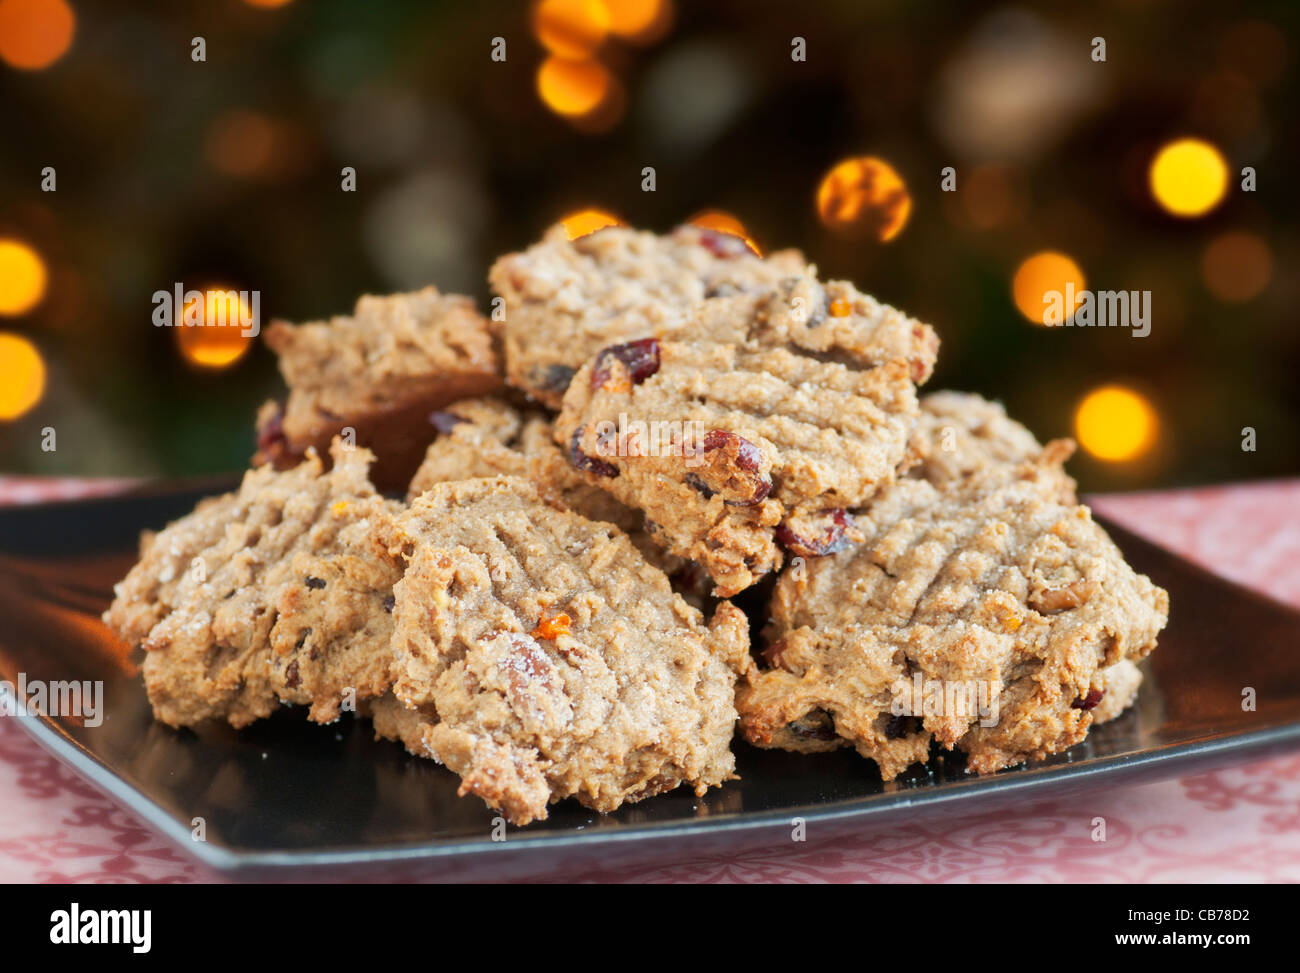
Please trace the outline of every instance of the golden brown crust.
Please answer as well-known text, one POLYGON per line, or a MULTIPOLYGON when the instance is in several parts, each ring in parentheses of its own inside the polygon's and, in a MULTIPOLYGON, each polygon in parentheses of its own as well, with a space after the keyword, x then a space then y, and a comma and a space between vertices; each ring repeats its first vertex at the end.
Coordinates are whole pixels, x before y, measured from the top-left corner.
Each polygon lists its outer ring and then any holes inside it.
POLYGON ((238 492, 201 502, 195 511, 152 537, 139 562, 115 589, 115 599, 103 619, 121 638, 145 647, 144 677, 156 718, 176 727, 220 717, 239 727, 272 712, 282 702, 310 705, 312 720, 331 722, 347 700, 384 692, 391 681, 388 662, 392 622, 387 608, 401 568, 382 543, 398 506, 376 494, 366 476, 371 454, 335 444, 333 468, 327 473, 313 451, 299 467, 278 473, 266 467, 248 472, 238 492))
POLYGON ((749 666, 745 617, 730 605, 721 608, 708 628, 698 612, 672 593, 663 574, 643 560, 621 531, 546 504, 531 484, 521 478, 501 477, 437 484, 417 498, 398 524, 408 570, 396 588, 395 695, 406 705, 437 716, 422 720, 417 737, 408 717, 400 735, 462 776, 462 792, 476 794, 518 824, 545 817, 547 803, 571 795, 601 812, 687 782, 699 792, 729 779, 735 766, 729 747, 735 720, 735 675, 749 666))
MULTIPOLYGON (((903 478, 856 518, 867 539, 861 547, 787 568, 777 583, 771 604, 766 671, 758 672, 737 694, 743 734, 758 745, 810 751, 850 743, 878 764, 886 780, 927 757, 931 740, 966 751, 970 768, 985 773, 1059 751, 1083 739, 1110 687, 1127 705, 1137 688, 1129 664, 1148 654, 1167 618, 1168 595, 1131 569, 1086 508, 1062 499, 1061 451, 1047 448, 1015 464, 988 456, 983 465, 954 476, 946 466, 935 479, 903 478)), ((1112 717, 1119 708, 1113 700, 1101 713, 1112 717)))

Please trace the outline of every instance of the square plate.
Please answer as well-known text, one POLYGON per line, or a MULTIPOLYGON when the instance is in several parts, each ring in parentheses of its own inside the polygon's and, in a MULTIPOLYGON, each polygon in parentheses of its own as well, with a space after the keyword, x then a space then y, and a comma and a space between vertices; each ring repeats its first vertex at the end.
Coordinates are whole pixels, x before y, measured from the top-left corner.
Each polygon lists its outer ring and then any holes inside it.
POLYGON ((530 853, 533 864, 596 857, 607 864, 616 849, 638 848, 647 855, 680 855, 690 843, 737 844, 798 817, 826 825, 822 833, 860 828, 895 816, 977 810, 1079 787, 1171 774, 1300 743, 1300 613, 1211 574, 1110 523, 1103 523, 1134 566, 1171 592, 1171 622, 1145 667, 1148 677, 1134 708, 1075 747, 1042 763, 980 778, 963 772, 960 755, 941 754, 890 783, 882 783, 873 764, 848 750, 806 757, 736 745, 740 778, 698 799, 685 788, 600 816, 569 800, 553 806, 548 820, 509 832, 509 841, 492 840, 494 814, 476 799, 457 797, 458 778, 432 762, 411 757, 397 744, 374 740, 366 722, 349 718, 329 727, 316 726, 289 709, 239 732, 223 726, 175 731, 153 721, 136 664, 98 620, 117 582, 134 562, 138 530, 158 527, 190 510, 197 499, 232 483, 207 481, 104 499, 0 510, 0 680, 103 680, 105 720, 94 729, 64 717, 26 717, 21 723, 42 745, 209 866, 275 875, 294 867, 334 874, 343 867, 422 863, 463 874, 508 873, 511 859, 530 853), (191 840, 191 821, 205 819, 207 841, 191 840), (1257 709, 1243 711, 1244 688, 1256 689, 1257 709))

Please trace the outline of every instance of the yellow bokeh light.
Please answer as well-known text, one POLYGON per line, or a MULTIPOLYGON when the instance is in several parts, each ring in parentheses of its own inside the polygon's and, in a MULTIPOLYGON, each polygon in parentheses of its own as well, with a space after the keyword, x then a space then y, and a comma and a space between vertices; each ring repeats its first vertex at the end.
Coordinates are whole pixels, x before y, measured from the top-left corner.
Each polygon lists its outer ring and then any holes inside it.
POLYGON ((537 90, 543 102, 553 111, 563 116, 576 118, 594 113, 602 104, 611 89, 612 80, 605 67, 595 60, 574 61, 549 56, 540 66, 537 77, 537 90))
POLYGON ((1066 312, 1065 321, 1071 317, 1081 301, 1081 292, 1086 288, 1086 279, 1079 265, 1067 255, 1054 251, 1042 251, 1025 259, 1015 273, 1012 284, 1012 294, 1017 307, 1025 318, 1036 324, 1049 324, 1048 315, 1052 308, 1051 295, 1059 295, 1059 307, 1066 312), (1073 287, 1073 301, 1067 300, 1073 287))
POLYGON ((287 5, 292 0, 244 0, 250 6, 267 9, 271 8, 275 8, 287 5))
POLYGON ((1112 462, 1132 460, 1146 453, 1155 442, 1158 425, 1156 411, 1141 394, 1123 386, 1111 385, 1092 390, 1078 405, 1075 415, 1075 432, 1080 445, 1088 452, 1099 459, 1112 462))
POLYGON ((185 301, 183 318, 175 329, 179 349, 187 361, 202 368, 219 369, 228 367, 244 356, 251 348, 253 337, 245 335, 246 323, 252 319, 252 310, 238 291, 217 285, 203 289, 202 304, 193 299, 185 301), (191 319, 198 323, 187 324, 191 319))
POLYGON ((22 416, 39 402, 43 394, 46 381, 46 366, 38 350, 29 340, 16 334, 0 332, 0 420, 11 420, 22 416))
POLYGON ((739 237, 757 255, 761 256, 762 252, 750 235, 747 229, 739 219, 726 211, 714 209, 706 209, 692 216, 687 222, 693 225, 739 237))
POLYGON ((859 157, 844 160, 836 165, 823 177, 817 192, 816 202, 819 215, 824 225, 834 231, 850 237, 873 238, 881 242, 892 240, 901 232, 909 218, 912 202, 904 182, 896 170, 883 160, 872 157, 859 157))
POLYGON ((560 223, 564 226, 567 238, 573 240, 609 226, 623 226, 627 224, 615 215, 607 211, 595 208, 587 208, 569 214, 561 218, 560 223))
POLYGON ((563 59, 584 59, 590 56, 603 42, 610 28, 610 14, 600 0, 540 0, 534 8, 532 21, 534 33, 540 43, 549 51, 563 59))
POLYGON ((47 282, 47 271, 38 253, 26 243, 11 239, 0 239, 0 315, 15 316, 25 314, 38 304, 44 295, 47 282))
POLYGON ((1273 258, 1267 243, 1258 235, 1242 231, 1232 231, 1220 235, 1208 244, 1201 258, 1201 273, 1207 289, 1218 299, 1227 303, 1239 303, 1251 300, 1264 291, 1271 279, 1273 271, 1273 258))
POLYGON ((610 33, 635 44, 647 44, 662 38, 671 25, 674 15, 672 0, 599 0, 607 13, 610 33))
POLYGON ((71 46, 75 34, 76 18, 70 6, 63 0, 0 0, 0 58, 13 67, 26 70, 44 69, 59 60, 71 46))
POLYGON ((1154 197, 1164 209, 1175 216, 1191 218, 1203 215, 1218 205, 1226 193, 1229 177, 1227 163, 1219 150, 1208 142, 1192 138, 1185 138, 1168 143, 1156 155, 1151 164, 1149 175, 1150 188, 1154 197))

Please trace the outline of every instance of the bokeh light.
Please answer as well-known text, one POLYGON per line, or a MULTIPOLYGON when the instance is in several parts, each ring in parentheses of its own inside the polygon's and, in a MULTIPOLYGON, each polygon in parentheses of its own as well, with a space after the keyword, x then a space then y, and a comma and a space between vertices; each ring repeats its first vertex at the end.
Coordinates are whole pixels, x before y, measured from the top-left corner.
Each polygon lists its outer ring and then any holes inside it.
POLYGON ((43 394, 46 381, 46 366, 38 350, 29 340, 16 334, 0 332, 0 420, 11 420, 22 416, 39 402, 43 394))
POLYGON ((595 60, 568 60, 557 57, 548 57, 540 66, 537 76, 537 90, 544 104, 557 114, 572 118, 578 118, 595 112, 605 100, 612 86, 612 79, 605 67, 595 60))
POLYGON ((1273 258, 1268 244, 1256 234, 1242 231, 1232 231, 1220 235, 1211 241, 1202 254, 1201 271, 1205 285, 1212 295, 1226 303, 1240 303, 1256 298, 1267 286, 1273 274, 1273 258))
POLYGON ((71 46, 76 28, 76 17, 70 6, 63 0, 0 0, 0 58, 13 67, 26 70, 44 69, 59 60, 71 46))
POLYGON ((251 319, 251 310, 238 291, 219 285, 212 285, 202 290, 202 304, 193 299, 186 301, 184 309, 185 316, 174 329, 181 354, 190 363, 205 369, 225 369, 247 354, 255 338, 244 336, 241 319, 251 319), (196 313, 200 324, 186 326, 183 321, 196 313))
POLYGON ((896 170, 882 159, 867 156, 843 160, 831 169, 823 178, 818 188, 816 200, 819 216, 826 227, 845 236, 864 238, 868 237, 884 242, 894 239, 905 226, 911 211, 912 201, 905 184, 896 170))
POLYGON ((1073 285, 1074 299, 1067 310, 1066 321, 1072 316, 1081 300, 1081 292, 1086 288, 1086 279, 1080 266, 1068 255, 1055 251, 1042 251, 1029 256, 1019 266, 1012 281, 1012 294, 1017 307, 1025 318, 1036 324, 1048 324, 1047 317, 1051 307, 1046 296, 1053 292, 1059 293, 1064 303, 1069 285, 1073 285))
POLYGON ((1110 462, 1120 462, 1136 459, 1148 451, 1154 443, 1157 435, 1158 421, 1155 410, 1145 397, 1131 389, 1117 385, 1108 385, 1093 390, 1084 397, 1076 409, 1074 421, 1076 437, 1083 448, 1098 459, 1110 462))
POLYGON ((609 226, 622 226, 627 225, 619 217, 607 211, 596 208, 586 208, 569 214, 561 218, 559 222, 564 226, 566 234, 569 240, 573 240, 609 226))
POLYGON ((243 0, 250 6, 267 9, 280 7, 286 5, 292 0, 243 0))
POLYGON ((599 0, 607 13, 610 33, 634 44, 650 44, 660 39, 668 32, 674 17, 674 9, 671 0, 599 0))
POLYGON ((544 47, 558 57, 568 59, 584 59, 590 56, 603 42, 610 28, 610 14, 600 0, 541 0, 534 7, 532 20, 535 37, 544 47))
POLYGON ((1149 174, 1150 187, 1154 197, 1165 210, 1176 216, 1187 218, 1202 216, 1218 205, 1226 193, 1228 182, 1228 168, 1224 157, 1216 147, 1200 139, 1184 138, 1169 143, 1160 149, 1152 161, 1149 174))
POLYGON ((735 216, 725 211, 716 209, 707 209, 697 213, 688 219, 688 223, 694 225, 739 237, 756 255, 761 256, 762 252, 743 223, 735 216))
POLYGON ((47 272, 44 264, 38 253, 26 243, 12 239, 0 239, 0 315, 15 316, 25 314, 40 302, 46 290, 47 272))

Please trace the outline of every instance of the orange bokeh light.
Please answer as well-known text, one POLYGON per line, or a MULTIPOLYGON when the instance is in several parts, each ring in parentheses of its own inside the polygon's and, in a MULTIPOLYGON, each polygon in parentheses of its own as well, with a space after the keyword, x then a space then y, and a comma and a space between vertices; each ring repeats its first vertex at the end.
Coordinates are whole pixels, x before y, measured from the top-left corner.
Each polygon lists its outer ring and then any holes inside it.
POLYGON ((588 208, 573 212, 561 218, 559 222, 564 226, 566 234, 569 240, 573 240, 609 226, 622 226, 626 225, 619 217, 607 211, 596 208, 588 208))
POLYGON ((736 236, 743 240, 750 249, 757 255, 762 256, 761 250, 749 234, 748 230, 738 218, 726 211, 714 209, 707 209, 696 214, 686 221, 690 224, 736 236))
POLYGON ((600 0, 541 0, 534 6, 532 21, 534 33, 540 43, 549 51, 563 59, 586 59, 603 43, 610 27, 610 14, 600 0))
POLYGON ((881 242, 892 240, 902 231, 910 215, 912 201, 905 184, 896 170, 883 160, 873 157, 858 157, 841 161, 824 176, 818 188, 816 202, 819 215, 824 225, 837 233, 856 238, 873 238, 881 242))
POLYGON ((202 305, 192 299, 185 302, 183 317, 175 329, 179 349, 184 358, 192 364, 205 369, 223 369, 235 363, 248 352, 254 339, 245 335, 245 322, 251 319, 251 310, 238 291, 217 284, 203 289, 202 305), (186 324, 193 319, 197 324, 186 324))
POLYGON ((637 44, 647 44, 661 39, 668 31, 674 18, 674 8, 671 0, 600 0, 607 13, 610 32, 624 40, 637 44))
POLYGON ((65 0, 0 0, 0 58, 13 67, 26 70, 44 69, 59 60, 71 46, 75 34, 76 16, 65 0))
POLYGON ((537 76, 537 90, 544 104, 557 114, 570 118, 580 118, 596 112, 605 101, 613 86, 611 75, 599 62, 592 60, 567 60, 556 57, 548 57, 539 68, 537 76))
POLYGON ((1042 251, 1025 259, 1017 270, 1012 283, 1013 297, 1017 307, 1028 320, 1036 324, 1047 324, 1047 318, 1051 305, 1046 297, 1053 293, 1059 294, 1067 321, 1077 308, 1082 298, 1082 292, 1086 286, 1086 280, 1082 270, 1074 260, 1065 254, 1053 251, 1042 251), (1070 307, 1063 307, 1069 285, 1073 285, 1074 297, 1070 307))

